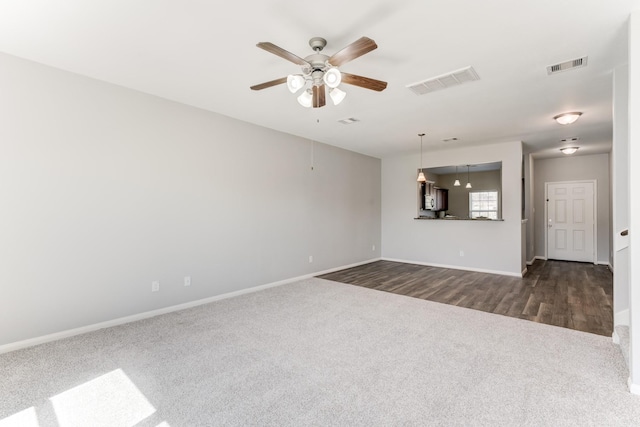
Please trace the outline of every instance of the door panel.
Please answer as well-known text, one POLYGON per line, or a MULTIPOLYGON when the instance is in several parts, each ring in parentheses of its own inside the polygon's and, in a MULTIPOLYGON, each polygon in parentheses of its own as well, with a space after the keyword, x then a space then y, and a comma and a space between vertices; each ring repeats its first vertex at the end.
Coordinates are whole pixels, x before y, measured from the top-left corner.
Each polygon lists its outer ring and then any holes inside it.
POLYGON ((547 231, 548 259, 595 262, 595 226, 594 217, 595 195, 593 182, 569 182, 565 183, 547 183, 547 215, 547 231))

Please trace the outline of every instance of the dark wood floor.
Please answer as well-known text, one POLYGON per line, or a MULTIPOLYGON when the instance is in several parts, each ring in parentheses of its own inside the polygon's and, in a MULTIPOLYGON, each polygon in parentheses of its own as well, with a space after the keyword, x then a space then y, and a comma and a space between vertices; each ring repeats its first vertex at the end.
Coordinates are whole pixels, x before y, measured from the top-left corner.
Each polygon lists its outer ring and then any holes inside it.
POLYGON ((524 278, 432 267, 388 261, 380 261, 319 276, 321 278, 409 296, 533 321, 607 336, 611 336, 613 329, 612 294, 613 282, 611 271, 605 266, 574 262, 537 260, 529 268, 524 278))

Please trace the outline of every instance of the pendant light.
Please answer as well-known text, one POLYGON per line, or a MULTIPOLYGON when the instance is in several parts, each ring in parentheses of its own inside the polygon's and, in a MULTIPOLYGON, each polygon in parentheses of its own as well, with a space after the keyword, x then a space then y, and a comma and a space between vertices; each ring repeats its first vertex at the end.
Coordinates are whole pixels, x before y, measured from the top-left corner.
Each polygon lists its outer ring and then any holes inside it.
POLYGON ((470 189, 472 188, 472 186, 470 182, 469 175, 469 171, 470 165, 467 165, 468 171, 468 176, 467 183, 465 187, 465 188, 470 189))
POLYGON ((417 135, 420 136, 420 143, 421 141, 420 152, 421 157, 420 160, 420 171, 418 175, 417 181, 420 182, 426 182, 426 178, 423 172, 422 153, 422 149, 423 145, 422 143, 422 139, 425 134, 421 133, 417 135))
POLYGON ((456 186, 460 186, 461 184, 459 180, 458 170, 458 166, 456 166, 456 180, 455 180, 453 185, 456 186))

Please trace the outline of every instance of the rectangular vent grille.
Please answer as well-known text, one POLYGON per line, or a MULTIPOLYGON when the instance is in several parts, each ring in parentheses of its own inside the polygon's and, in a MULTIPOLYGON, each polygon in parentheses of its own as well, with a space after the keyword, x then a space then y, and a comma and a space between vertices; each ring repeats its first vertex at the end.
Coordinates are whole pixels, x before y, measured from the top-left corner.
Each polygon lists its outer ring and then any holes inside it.
POLYGON ((360 120, 352 117, 350 118, 348 118, 340 120, 339 119, 339 123, 345 124, 346 125, 355 123, 359 121, 360 120))
POLYGON ((548 76, 556 73, 586 66, 588 57, 583 57, 567 61, 555 65, 547 66, 548 76))
POLYGON ((419 82, 408 85, 406 87, 417 95, 423 95, 438 90, 458 85, 472 81, 479 80, 479 77, 473 68, 470 66, 465 68, 435 77, 419 82))

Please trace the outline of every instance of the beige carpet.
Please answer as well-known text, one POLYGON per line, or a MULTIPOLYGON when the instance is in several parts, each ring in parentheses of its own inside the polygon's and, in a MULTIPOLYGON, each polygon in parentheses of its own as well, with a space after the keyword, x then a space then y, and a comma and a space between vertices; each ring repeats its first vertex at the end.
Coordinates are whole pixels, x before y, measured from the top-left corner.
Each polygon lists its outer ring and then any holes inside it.
POLYGON ((0 355, 0 426, 103 426, 313 426, 540 425, 637 425, 640 419, 640 397, 629 394, 626 388, 627 373, 619 350, 605 337, 367 289, 320 279, 312 279, 19 351, 0 355))

